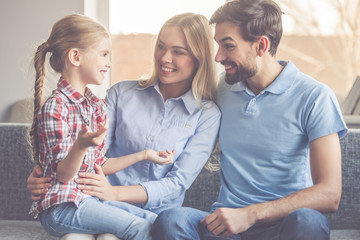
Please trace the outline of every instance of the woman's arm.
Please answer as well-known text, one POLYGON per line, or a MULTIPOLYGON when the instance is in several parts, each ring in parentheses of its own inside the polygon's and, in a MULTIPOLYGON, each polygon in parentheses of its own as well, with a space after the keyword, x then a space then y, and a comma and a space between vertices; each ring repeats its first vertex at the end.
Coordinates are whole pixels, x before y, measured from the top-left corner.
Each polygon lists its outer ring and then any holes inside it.
POLYGON ((112 186, 108 181, 103 172, 101 167, 99 165, 95 165, 95 169, 96 173, 84 173, 86 172, 79 173, 80 178, 78 178, 75 180, 78 184, 78 188, 81 189, 85 193, 89 195, 94 196, 102 200, 113 201, 120 199, 124 199, 124 196, 120 197, 117 195, 122 194, 126 194, 128 201, 126 202, 139 203, 145 203, 147 200, 147 194, 143 187, 139 185, 129 186, 112 186))
POLYGON ((48 190, 51 186, 51 178, 49 177, 42 177, 43 173, 42 169, 39 165, 35 165, 32 171, 27 180, 27 188, 31 195, 31 199, 34 201, 38 201, 40 199, 40 195, 48 190))
POLYGON ((139 185, 131 186, 111 186, 105 176, 121 170, 137 162, 144 160, 148 160, 161 165, 173 163, 175 151, 157 152, 151 149, 147 149, 139 152, 121 157, 108 159, 101 167, 99 165, 95 165, 95 169, 96 173, 79 173, 80 179, 76 179, 79 189, 82 189, 84 193, 97 197, 102 200, 116 200, 122 197, 117 195, 126 192, 126 195, 129 195, 128 202, 137 203, 143 203, 147 201, 147 194, 144 189, 144 188, 139 185))

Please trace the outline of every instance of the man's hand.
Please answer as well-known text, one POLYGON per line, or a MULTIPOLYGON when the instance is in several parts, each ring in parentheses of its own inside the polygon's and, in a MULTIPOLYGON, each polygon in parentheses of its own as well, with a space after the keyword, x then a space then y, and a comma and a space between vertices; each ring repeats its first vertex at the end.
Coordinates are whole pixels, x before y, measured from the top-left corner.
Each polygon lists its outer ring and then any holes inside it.
POLYGON ((230 208, 219 208, 214 212, 203 219, 201 223, 206 225, 208 230, 212 232, 215 236, 221 236, 222 238, 226 238, 234 234, 237 234, 245 231, 255 224, 247 208, 232 209, 230 208))
POLYGON ((50 181, 51 183, 51 178, 47 177, 40 177, 42 176, 43 172, 40 166, 36 165, 33 169, 27 180, 27 188, 29 191, 31 195, 31 200, 36 201, 40 199, 40 195, 48 190, 51 186, 50 181))

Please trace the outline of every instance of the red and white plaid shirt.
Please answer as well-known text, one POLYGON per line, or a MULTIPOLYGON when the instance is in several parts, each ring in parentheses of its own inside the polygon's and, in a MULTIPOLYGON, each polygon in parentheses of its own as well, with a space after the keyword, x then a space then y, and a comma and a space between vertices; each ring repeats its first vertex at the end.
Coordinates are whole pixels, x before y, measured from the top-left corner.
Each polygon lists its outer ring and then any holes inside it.
MULTIPOLYGON (((100 124, 104 123, 106 118, 106 105, 92 93, 90 89, 86 88, 85 93, 85 97, 78 92, 64 79, 60 78, 56 89, 46 101, 38 115, 38 125, 37 129, 40 151, 40 163, 46 177, 51 177, 51 181, 52 187, 45 193, 41 195, 41 199, 33 203, 30 212, 36 218, 40 212, 54 205, 66 202, 74 202, 77 206, 84 197, 88 196, 77 189, 76 176, 70 181, 66 183, 59 182, 56 178, 56 171, 58 163, 67 156, 74 143, 77 138, 79 132, 85 125, 88 126, 90 132, 96 131, 100 124)), ((80 172, 94 172, 94 163, 101 165, 106 161, 104 142, 101 146, 93 147, 89 147, 81 165, 80 172)))

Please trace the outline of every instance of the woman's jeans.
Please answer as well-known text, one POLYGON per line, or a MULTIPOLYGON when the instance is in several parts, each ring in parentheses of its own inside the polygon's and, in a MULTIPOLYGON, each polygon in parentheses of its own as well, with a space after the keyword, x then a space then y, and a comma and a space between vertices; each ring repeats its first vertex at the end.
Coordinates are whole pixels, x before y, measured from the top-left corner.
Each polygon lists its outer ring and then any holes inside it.
MULTIPOLYGON (((329 239, 330 232, 327 220, 325 216, 319 212, 311 209, 304 208, 296 210, 283 219, 279 221, 261 224, 256 224, 246 231, 242 233, 230 236, 228 239, 253 240, 325 240, 329 239)), ((195 240, 199 239, 214 240, 224 239, 214 235, 203 225, 198 223, 206 216, 210 213, 194 209, 182 207, 183 208, 175 208, 166 210, 160 213, 153 226, 153 239, 160 240, 195 240)))
POLYGON ((114 201, 100 201, 99 199, 92 197, 87 197, 80 203, 78 207, 73 203, 63 203, 52 207, 40 213, 40 221, 45 230, 51 235, 59 237, 67 233, 85 233, 89 234, 110 233, 121 239, 151 239, 151 232, 152 224, 158 215, 148 211, 137 207, 127 203, 114 201), (127 212, 130 208, 133 213, 127 212))

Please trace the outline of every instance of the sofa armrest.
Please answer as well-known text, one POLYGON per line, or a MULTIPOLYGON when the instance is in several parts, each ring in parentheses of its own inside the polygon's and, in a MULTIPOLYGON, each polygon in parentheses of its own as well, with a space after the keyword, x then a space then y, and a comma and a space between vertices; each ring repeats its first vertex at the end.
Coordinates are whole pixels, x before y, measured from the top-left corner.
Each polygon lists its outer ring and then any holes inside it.
POLYGON ((342 195, 339 208, 337 212, 328 214, 327 215, 331 229, 360 229, 360 129, 349 129, 348 134, 344 138, 340 140, 341 145, 342 163, 342 195))
POLYGON ((33 218, 28 213, 32 202, 29 194, 26 188, 26 180, 32 170, 33 166, 31 159, 31 155, 32 153, 29 141, 27 138, 28 130, 30 126, 29 124, 8 124, 1 123, 0 126, 0 203, 1 201, 0 210, 0 219, 7 220, 28 220, 33 218))

